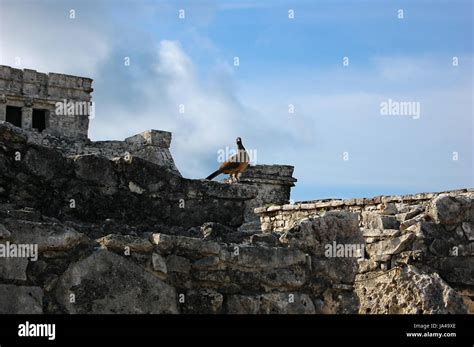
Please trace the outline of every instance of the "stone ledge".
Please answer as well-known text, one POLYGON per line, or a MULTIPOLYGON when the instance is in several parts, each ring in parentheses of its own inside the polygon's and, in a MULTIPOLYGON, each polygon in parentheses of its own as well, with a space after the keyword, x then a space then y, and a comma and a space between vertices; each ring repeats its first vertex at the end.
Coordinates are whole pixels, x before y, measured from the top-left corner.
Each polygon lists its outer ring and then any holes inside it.
POLYGON ((321 209, 329 207, 339 207, 343 206, 347 207, 358 206, 377 205, 381 203, 399 202, 422 201, 429 200, 439 195, 444 194, 452 195, 456 194, 469 193, 473 192, 474 188, 468 188, 464 189, 461 189, 449 191, 412 194, 406 195, 384 196, 377 196, 370 198, 337 199, 324 199, 300 202, 295 204, 275 205, 259 207, 253 211, 257 214, 265 214, 265 212, 285 211, 306 210, 321 209))

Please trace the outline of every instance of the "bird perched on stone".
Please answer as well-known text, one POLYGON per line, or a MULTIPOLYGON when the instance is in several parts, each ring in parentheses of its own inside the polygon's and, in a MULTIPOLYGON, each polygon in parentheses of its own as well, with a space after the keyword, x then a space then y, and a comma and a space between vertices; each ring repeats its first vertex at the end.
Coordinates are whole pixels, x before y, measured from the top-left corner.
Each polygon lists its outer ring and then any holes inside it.
POLYGON ((249 163, 249 156, 243 145, 240 137, 236 138, 237 149, 238 147, 237 153, 233 155, 220 165, 219 169, 209 175, 206 179, 211 180, 221 174, 229 174, 232 181, 233 180, 238 181, 242 173, 247 167, 249 163))

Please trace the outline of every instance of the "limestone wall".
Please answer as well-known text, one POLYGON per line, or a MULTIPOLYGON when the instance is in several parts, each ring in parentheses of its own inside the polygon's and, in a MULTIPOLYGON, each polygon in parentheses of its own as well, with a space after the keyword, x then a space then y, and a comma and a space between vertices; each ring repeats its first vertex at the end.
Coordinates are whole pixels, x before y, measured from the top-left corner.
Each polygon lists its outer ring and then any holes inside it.
MULTIPOLYGON (((401 215, 412 208, 423 209, 431 199, 442 194, 455 195, 461 194, 466 195, 472 194, 473 189, 461 189, 455 191, 432 193, 420 193, 411 195, 389 196, 378 196, 370 198, 334 199, 325 199, 281 205, 273 204, 256 208, 254 211, 260 218, 262 231, 282 231, 290 229, 300 220, 306 217, 314 216, 327 211, 347 211, 357 213, 359 217, 360 225, 365 227, 363 217, 371 214, 367 212, 376 211, 389 215, 389 211, 395 211, 401 215)), ((384 228, 395 225, 394 218, 390 217, 384 217, 383 222, 384 228)))
MULTIPOLYGON (((357 275, 352 283, 359 299, 359 313, 450 313, 450 305, 465 307, 466 312, 474 313, 474 189, 463 189, 455 191, 398 196, 384 196, 366 199, 332 200, 316 201, 292 205, 264 207, 255 210, 260 214, 264 233, 279 236, 280 242, 297 238, 303 238, 300 242, 311 247, 312 241, 304 238, 309 233, 318 233, 314 226, 321 216, 346 211, 354 214, 357 219, 364 246, 363 256, 357 259, 357 275)), ((333 241, 343 245, 353 246, 346 240, 334 238, 333 241)), ((345 254, 341 253, 341 260, 347 259, 345 254)))
POLYGON ((28 69, 21 70, 6 66, 0 65, 0 121, 5 121, 7 117, 7 106, 21 107, 21 127, 25 129, 33 129, 33 110, 45 110, 46 128, 43 132, 58 135, 67 136, 73 138, 87 138, 89 119, 89 114, 56 114, 56 103, 65 100, 80 103, 88 103, 91 99, 92 87, 92 79, 88 78, 54 73, 47 74, 28 69))
POLYGON ((244 171, 240 180, 242 184, 258 187, 258 194, 256 198, 246 203, 245 220, 249 222, 254 221, 258 221, 258 216, 254 212, 255 208, 271 203, 276 204, 285 204, 289 202, 291 192, 291 188, 295 185, 296 179, 292 177, 294 167, 287 165, 253 165, 255 166, 250 166, 244 171))
POLYGON ((149 130, 142 133, 127 138, 123 141, 91 141, 87 139, 73 139, 63 136, 54 136, 47 134, 41 134, 34 132, 26 132, 29 142, 56 149, 61 151, 65 156, 72 157, 79 155, 99 155, 111 159, 119 157, 124 157, 128 155, 148 161, 179 175, 179 171, 175 164, 169 148, 170 148, 172 133, 158 130, 149 130))

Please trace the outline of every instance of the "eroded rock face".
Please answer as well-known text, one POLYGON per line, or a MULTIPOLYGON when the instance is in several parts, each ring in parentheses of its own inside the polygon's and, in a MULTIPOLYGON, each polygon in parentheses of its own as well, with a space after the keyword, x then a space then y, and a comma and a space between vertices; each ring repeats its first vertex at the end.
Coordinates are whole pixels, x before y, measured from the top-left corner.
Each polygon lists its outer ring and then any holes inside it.
POLYGON ((337 212, 329 212, 321 216, 301 220, 297 226, 282 234, 280 241, 290 247, 301 249, 316 256, 325 257, 326 245, 331 245, 334 241, 338 244, 348 244, 365 243, 358 225, 357 215, 352 213, 335 211, 337 212))
POLYGON ((447 195, 442 195, 436 198, 427 206, 427 214, 437 223, 448 225, 452 225, 457 224, 467 219, 471 221, 474 216, 474 208, 469 198, 461 197, 462 196, 454 197, 447 195))
POLYGON ((113 253, 103 250, 98 250, 88 257, 71 265, 59 279, 54 293, 57 301, 67 313, 87 313, 98 314, 121 313, 164 313, 170 314, 178 312, 175 289, 142 268, 130 261, 113 253), (71 294, 74 295, 75 302, 71 302, 71 294))
POLYGON ((351 288, 358 270, 358 259, 364 256, 365 242, 358 224, 357 214, 346 212, 337 211, 326 213, 322 215, 302 220, 293 228, 281 235, 280 242, 287 245, 291 248, 303 249, 311 260, 311 275, 309 280, 311 291, 319 304, 318 313, 356 313, 358 307, 357 298, 351 288), (338 253, 339 248, 350 252, 338 253))
POLYGON ((385 314, 463 314, 468 313, 460 295, 458 294, 436 273, 431 274, 423 273, 413 266, 408 266, 401 269, 397 268, 391 271, 367 275, 358 275, 355 286, 360 302, 359 313, 385 314))
POLYGON ((9 240, 13 243, 18 244, 32 244, 37 245, 39 252, 56 251, 67 251, 77 246, 88 244, 91 240, 85 235, 76 231, 74 228, 66 226, 60 223, 35 222, 12 219, 7 219, 3 221, 9 230, 12 230, 9 240))
MULTIPOLYGON (((425 193, 403 196, 376 197, 367 199, 325 200, 292 205, 274 206, 256 209, 261 217, 262 228, 269 233, 278 230, 282 235, 281 242, 301 248, 308 252, 315 248, 322 255, 321 238, 314 230, 316 216, 352 211, 358 218, 358 225, 365 243, 365 257, 354 263, 347 259, 339 258, 329 262, 318 256, 312 256, 313 275, 319 280, 313 285, 313 291, 319 295, 315 305, 322 313, 339 312, 341 306, 354 307, 361 313, 404 313, 417 311, 412 308, 415 301, 422 304, 424 313, 468 312, 474 314, 473 308, 474 248, 473 226, 474 194, 472 188, 442 193, 425 193), (350 295, 354 292, 346 285, 356 285, 357 300, 340 300, 338 296, 350 295), (391 272, 410 273, 392 280, 391 272), (417 290, 416 299, 408 294, 407 288, 417 290), (333 284, 330 291, 322 284, 322 280, 333 284), (345 289, 337 294, 336 284, 345 289), (407 293, 396 297, 398 291, 405 293, 407 293), (370 288, 372 295, 365 295, 370 288), (364 282, 370 287, 365 289, 364 282), (353 280, 357 273, 355 284, 353 280)), ((326 241, 338 238, 333 232, 344 224, 331 222, 326 241)))

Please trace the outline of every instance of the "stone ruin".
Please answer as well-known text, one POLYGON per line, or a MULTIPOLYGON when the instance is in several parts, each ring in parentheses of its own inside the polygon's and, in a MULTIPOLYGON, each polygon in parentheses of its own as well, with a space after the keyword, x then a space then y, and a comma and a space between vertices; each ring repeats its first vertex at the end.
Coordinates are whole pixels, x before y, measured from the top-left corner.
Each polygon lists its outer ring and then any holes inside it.
POLYGON ((34 131, 66 136, 76 139, 87 138, 89 119, 89 110, 88 105, 91 100, 92 86, 92 79, 56 73, 42 73, 29 69, 22 70, 0 65, 0 121, 6 121, 24 129, 29 129, 34 131), (73 114, 57 114, 57 105, 72 102, 77 108, 73 114))
POLYGON ((91 79, 0 67, 0 99, 0 124, 0 313, 357 313, 473 313, 474 282, 474 190, 468 189, 449 192, 348 200, 331 199, 289 204, 290 190, 294 186, 293 167, 284 165, 256 165, 248 168, 238 184, 183 178, 176 167, 170 152, 171 132, 151 130, 120 141, 90 141, 87 137, 88 119, 55 115, 53 105, 62 99, 90 101, 91 79), (327 256, 327 246, 362 246, 362 254, 327 256), (38 247, 36 256, 7 256, 6 250, 29 245, 38 247), (36 127, 35 108, 44 110, 45 127, 36 127))
MULTIPOLYGON (((118 157, 132 156, 140 158, 180 175, 169 150, 172 136, 170 132, 158 130, 150 130, 127 138, 123 141, 90 141, 88 137, 89 116, 87 112, 67 114, 56 114, 57 105, 81 105, 84 110, 88 108, 82 104, 91 102, 92 84, 93 80, 89 78, 53 73, 47 74, 28 69, 22 70, 0 65, 0 122, 5 121, 26 130, 25 134, 30 142, 60 150, 67 158, 79 155, 99 155, 111 160, 118 157)), ((246 204, 244 218, 247 223, 246 228, 259 228, 259 218, 253 212, 254 208, 270 203, 287 203, 290 197, 290 190, 296 180, 292 176, 294 167, 286 165, 254 165, 247 170, 242 178, 242 183, 256 188, 257 196, 246 204)))

